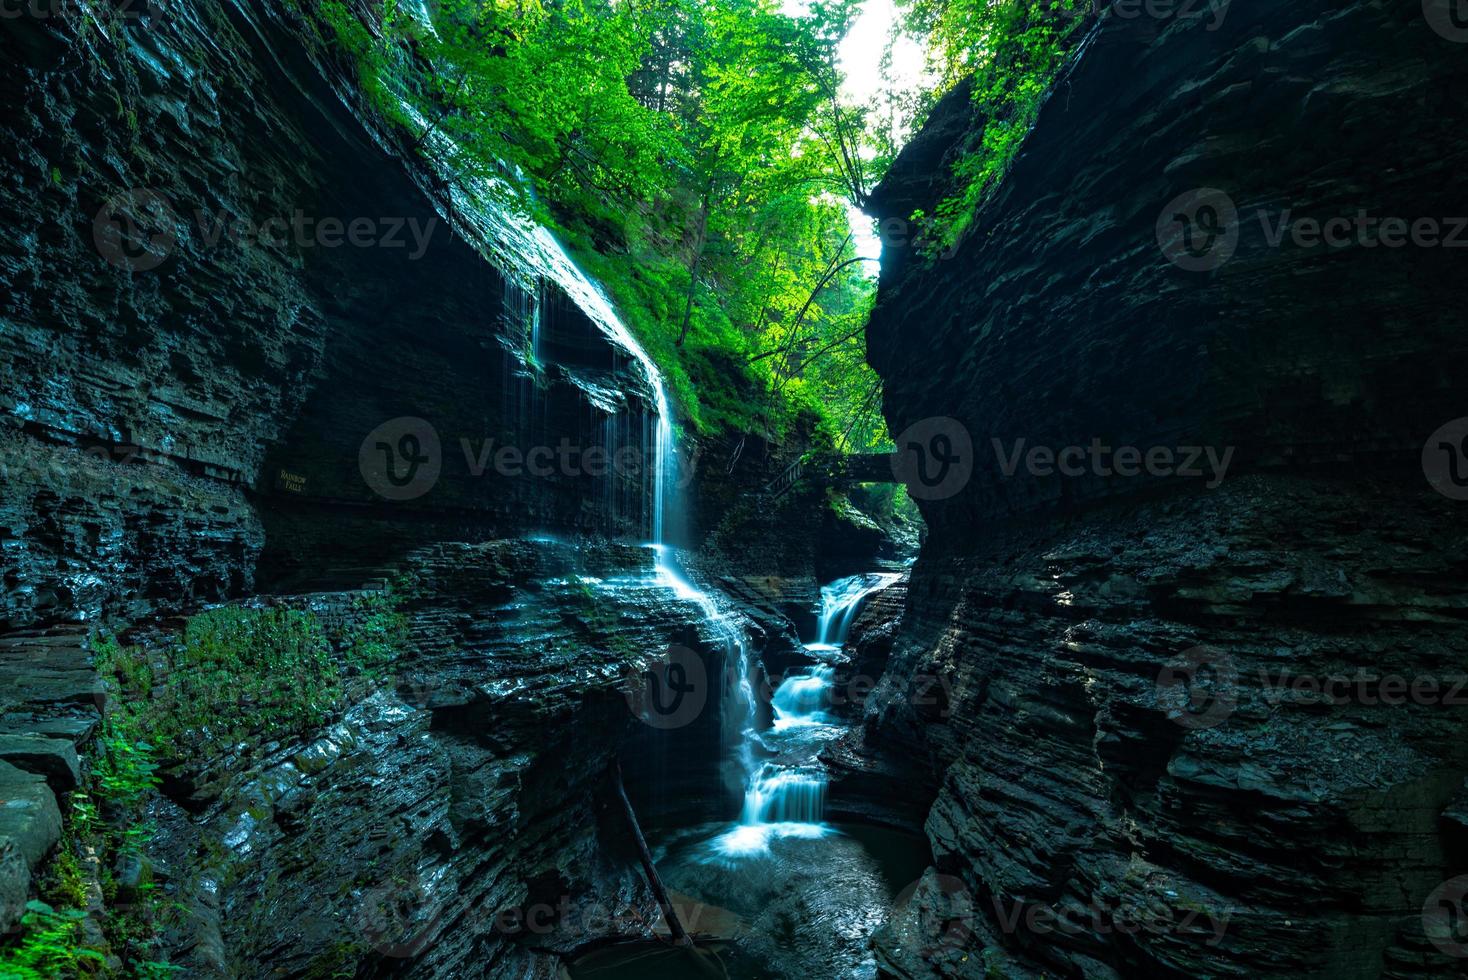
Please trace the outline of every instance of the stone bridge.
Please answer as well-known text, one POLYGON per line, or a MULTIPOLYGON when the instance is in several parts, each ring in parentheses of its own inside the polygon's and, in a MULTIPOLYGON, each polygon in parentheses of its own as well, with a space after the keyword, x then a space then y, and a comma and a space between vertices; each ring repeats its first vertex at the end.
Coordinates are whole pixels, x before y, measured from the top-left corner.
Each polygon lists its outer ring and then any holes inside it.
POLYGON ((891 483, 902 482, 897 475, 893 453, 856 454, 848 455, 832 453, 810 453, 795 461, 765 487, 765 492, 776 500, 789 492, 799 483, 813 481, 825 486, 843 486, 861 483, 891 483))

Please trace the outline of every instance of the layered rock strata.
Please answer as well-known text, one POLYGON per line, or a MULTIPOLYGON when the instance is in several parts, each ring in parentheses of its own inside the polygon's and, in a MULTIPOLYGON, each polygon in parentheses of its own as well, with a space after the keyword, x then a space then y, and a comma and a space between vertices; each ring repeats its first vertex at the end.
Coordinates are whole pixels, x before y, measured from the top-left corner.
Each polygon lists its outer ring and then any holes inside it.
MULTIPOLYGON (((937 864, 878 942, 883 972, 893 976, 1450 976, 1463 962, 1431 899, 1464 872, 1462 705, 1449 696, 1468 668, 1464 655, 1464 553, 1452 438, 1433 434, 1462 413, 1459 252, 1411 234, 1434 223, 1446 233, 1466 203, 1449 173, 1468 158, 1454 97, 1468 69, 1437 4, 1235 2, 1221 18, 1104 13, 1042 109, 1021 154, 950 258, 929 261, 902 249, 889 256, 868 338, 892 431, 962 471, 919 501, 929 528, 885 678, 866 708, 869 755, 926 760, 913 786, 937 788, 925 822, 937 864), (941 700, 914 696, 913 683, 937 676, 941 700)), ((872 200, 886 220, 935 209, 949 165, 986 125, 962 90, 945 101, 872 200)))

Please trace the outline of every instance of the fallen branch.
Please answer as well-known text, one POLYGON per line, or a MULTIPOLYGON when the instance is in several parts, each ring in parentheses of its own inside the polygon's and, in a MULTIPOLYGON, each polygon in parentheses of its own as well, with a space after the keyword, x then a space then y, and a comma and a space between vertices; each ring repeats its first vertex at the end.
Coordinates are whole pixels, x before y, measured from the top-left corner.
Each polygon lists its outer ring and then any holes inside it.
POLYGON ((637 847, 646 876, 667 922, 675 945, 689 947, 693 944, 678 918, 676 911, 657 871, 633 808, 625 791, 619 759, 614 762, 614 777, 615 787, 637 847))

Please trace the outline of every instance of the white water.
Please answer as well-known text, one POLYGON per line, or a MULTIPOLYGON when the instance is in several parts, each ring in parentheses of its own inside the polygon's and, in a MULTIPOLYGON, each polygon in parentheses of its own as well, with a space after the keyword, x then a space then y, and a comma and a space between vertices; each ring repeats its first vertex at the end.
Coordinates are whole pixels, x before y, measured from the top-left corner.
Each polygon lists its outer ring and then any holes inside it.
MULTIPOLYGON (((824 662, 790 671, 772 696, 773 727, 760 741, 767 747, 782 751, 779 759, 762 764, 748 779, 739 824, 712 842, 712 853, 723 858, 740 858, 767 853, 772 841, 779 838, 820 838, 836 832, 824 820, 828 779, 814 757, 821 743, 841 731, 830 712, 836 667, 824 662)), ((896 581, 899 574, 873 573, 839 580, 823 587, 817 639, 805 646, 814 656, 840 654, 854 620, 866 598, 896 581)))
MULTIPOLYGON (((696 603, 726 644, 726 660, 736 671, 723 707, 726 744, 731 742, 744 773, 745 801, 739 824, 714 844, 726 856, 764 852, 774 837, 820 837, 832 832, 823 822, 827 779, 818 767, 760 763, 755 759, 756 733, 755 667, 743 624, 723 611, 716 599, 694 585, 679 567, 670 538, 683 509, 676 497, 676 446, 670 399, 658 368, 619 317, 600 287, 585 275, 548 230, 504 207, 509 194, 502 181, 483 178, 447 181, 454 206, 450 216, 460 233, 502 268, 513 268, 525 292, 539 298, 540 281, 555 282, 641 369, 652 392, 656 417, 651 423, 652 473, 651 534, 657 580, 681 597, 696 603)), ((807 734, 833 728, 826 713, 835 669, 819 665, 787 678, 773 697, 776 716, 773 734, 795 729, 807 734)), ((819 636, 810 650, 838 652, 857 609, 866 596, 897 577, 861 576, 823 588, 819 636)), ((538 366, 542 360, 540 302, 526 308, 529 355, 538 366)), ((444 145, 437 159, 452 160, 452 145, 444 145)), ((430 144, 451 141, 436 130, 429 137, 430 144)))
POLYGON ((832 720, 825 710, 829 706, 835 671, 833 666, 817 665, 789 673, 773 695, 774 730, 778 732, 794 728, 830 725, 832 720))
POLYGON ((823 587, 821 591, 822 603, 816 643, 806 645, 811 650, 839 650, 845 643, 852 624, 864 601, 871 595, 891 585, 901 577, 898 573, 872 573, 843 578, 823 587))

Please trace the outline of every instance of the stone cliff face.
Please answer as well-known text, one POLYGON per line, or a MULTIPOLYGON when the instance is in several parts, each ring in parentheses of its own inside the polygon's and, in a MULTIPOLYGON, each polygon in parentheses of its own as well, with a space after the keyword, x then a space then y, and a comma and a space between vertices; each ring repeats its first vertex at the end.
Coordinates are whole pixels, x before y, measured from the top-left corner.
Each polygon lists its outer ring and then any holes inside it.
POLYGON ((526 528, 646 532, 649 459, 616 471, 581 457, 531 472, 525 456, 535 447, 645 446, 652 400, 644 371, 608 330, 603 301, 543 236, 484 205, 484 188, 454 186, 378 129, 346 81, 284 4, 177 3, 147 19, 62 6, 55 17, 10 17, 0 46, 14 76, 0 110, 8 185, 0 194, 0 219, 11 232, 0 247, 0 415, 6 447, 6 493, 0 501, 0 543, 6 554, 0 628, 63 619, 131 616, 246 593, 260 568, 271 579, 324 565, 370 565, 432 538, 485 539, 526 528), (371 467, 386 468, 378 443, 389 447, 404 487, 365 478, 371 467), (505 446, 519 452, 519 464, 495 462, 505 446), (409 470, 406 449, 426 462, 409 470))
MULTIPOLYGON (((151 850, 170 896, 188 910, 165 944, 192 977, 290 975, 553 977, 563 954, 612 937, 643 937, 659 919, 619 810, 608 809, 611 764, 641 725, 634 710, 644 651, 660 651, 676 635, 692 650, 720 651, 697 608, 652 583, 645 550, 591 551, 518 541, 435 545, 411 553, 400 568, 416 582, 407 609, 413 633, 393 662, 394 678, 361 698, 333 725, 308 742, 184 770, 153 812, 161 830, 151 850)), ((707 725, 680 730, 680 747, 688 756, 718 756, 718 713, 710 709, 707 725)), ((653 760, 638 750, 621 752, 629 783, 648 783, 653 760)), ((331 615, 344 596, 316 594, 282 600, 331 615)), ((709 672, 716 677, 724 664, 710 652, 709 672)))
MULTIPOLYGON (((1432 28, 1419 5, 1236 2, 1215 30, 1206 19, 1101 16, 1077 61, 1050 96, 1020 157, 950 260, 890 254, 868 338, 892 430, 910 437, 963 472, 919 503, 930 527, 897 635, 871 648, 889 670, 866 708, 866 766, 919 756, 927 765, 912 781, 937 794, 925 821, 937 865, 879 940, 882 969, 893 976, 1415 976, 1453 971, 1452 943, 1423 905, 1440 885, 1465 871, 1463 700, 1464 543, 1459 506, 1423 480, 1424 442, 1463 410, 1456 368, 1465 350, 1456 283, 1462 253, 1446 247, 1386 247, 1373 232, 1312 246, 1307 222, 1359 215, 1452 225, 1468 204, 1448 174, 1468 159, 1455 93, 1465 86, 1463 48, 1432 28), (1201 477, 1174 473, 1188 447, 1198 447, 1201 477), (1206 449, 1228 466, 1210 474, 1206 449)), ((954 151, 984 125, 962 91, 944 102, 873 198, 881 218, 932 210, 954 151)))
POLYGON ((259 596, 335 616, 350 591, 395 571, 413 574, 412 631, 383 683, 358 691, 331 726, 303 744, 248 744, 227 758, 176 760, 151 814, 159 829, 148 854, 163 892, 185 910, 163 943, 190 976, 335 975, 554 976, 560 953, 612 936, 646 936, 656 918, 622 823, 604 818, 610 764, 622 748, 629 791, 648 812, 722 801, 717 771, 691 762, 719 756, 717 697, 704 725, 682 730, 679 753, 642 728, 626 692, 673 639, 692 650, 715 682, 725 674, 723 639, 709 635, 701 609, 652 584, 649 550, 556 543, 549 535, 646 539, 651 530, 654 392, 647 369, 601 297, 544 233, 495 209, 488 186, 459 183, 374 121, 345 66, 334 63, 290 4, 177 2, 142 20, 107 6, 58 5, 55 17, 7 17, 0 50, 13 75, 0 104, 6 184, 0 194, 0 413, 0 756, 7 818, 0 822, 0 928, 16 922, 36 868, 52 848, 106 697, 90 665, 86 633, 103 625, 161 649, 172 641, 166 618, 212 602, 259 596), (667 801, 649 788, 655 777, 683 796, 667 801), (629 452, 619 463, 587 454, 598 447, 629 452))

